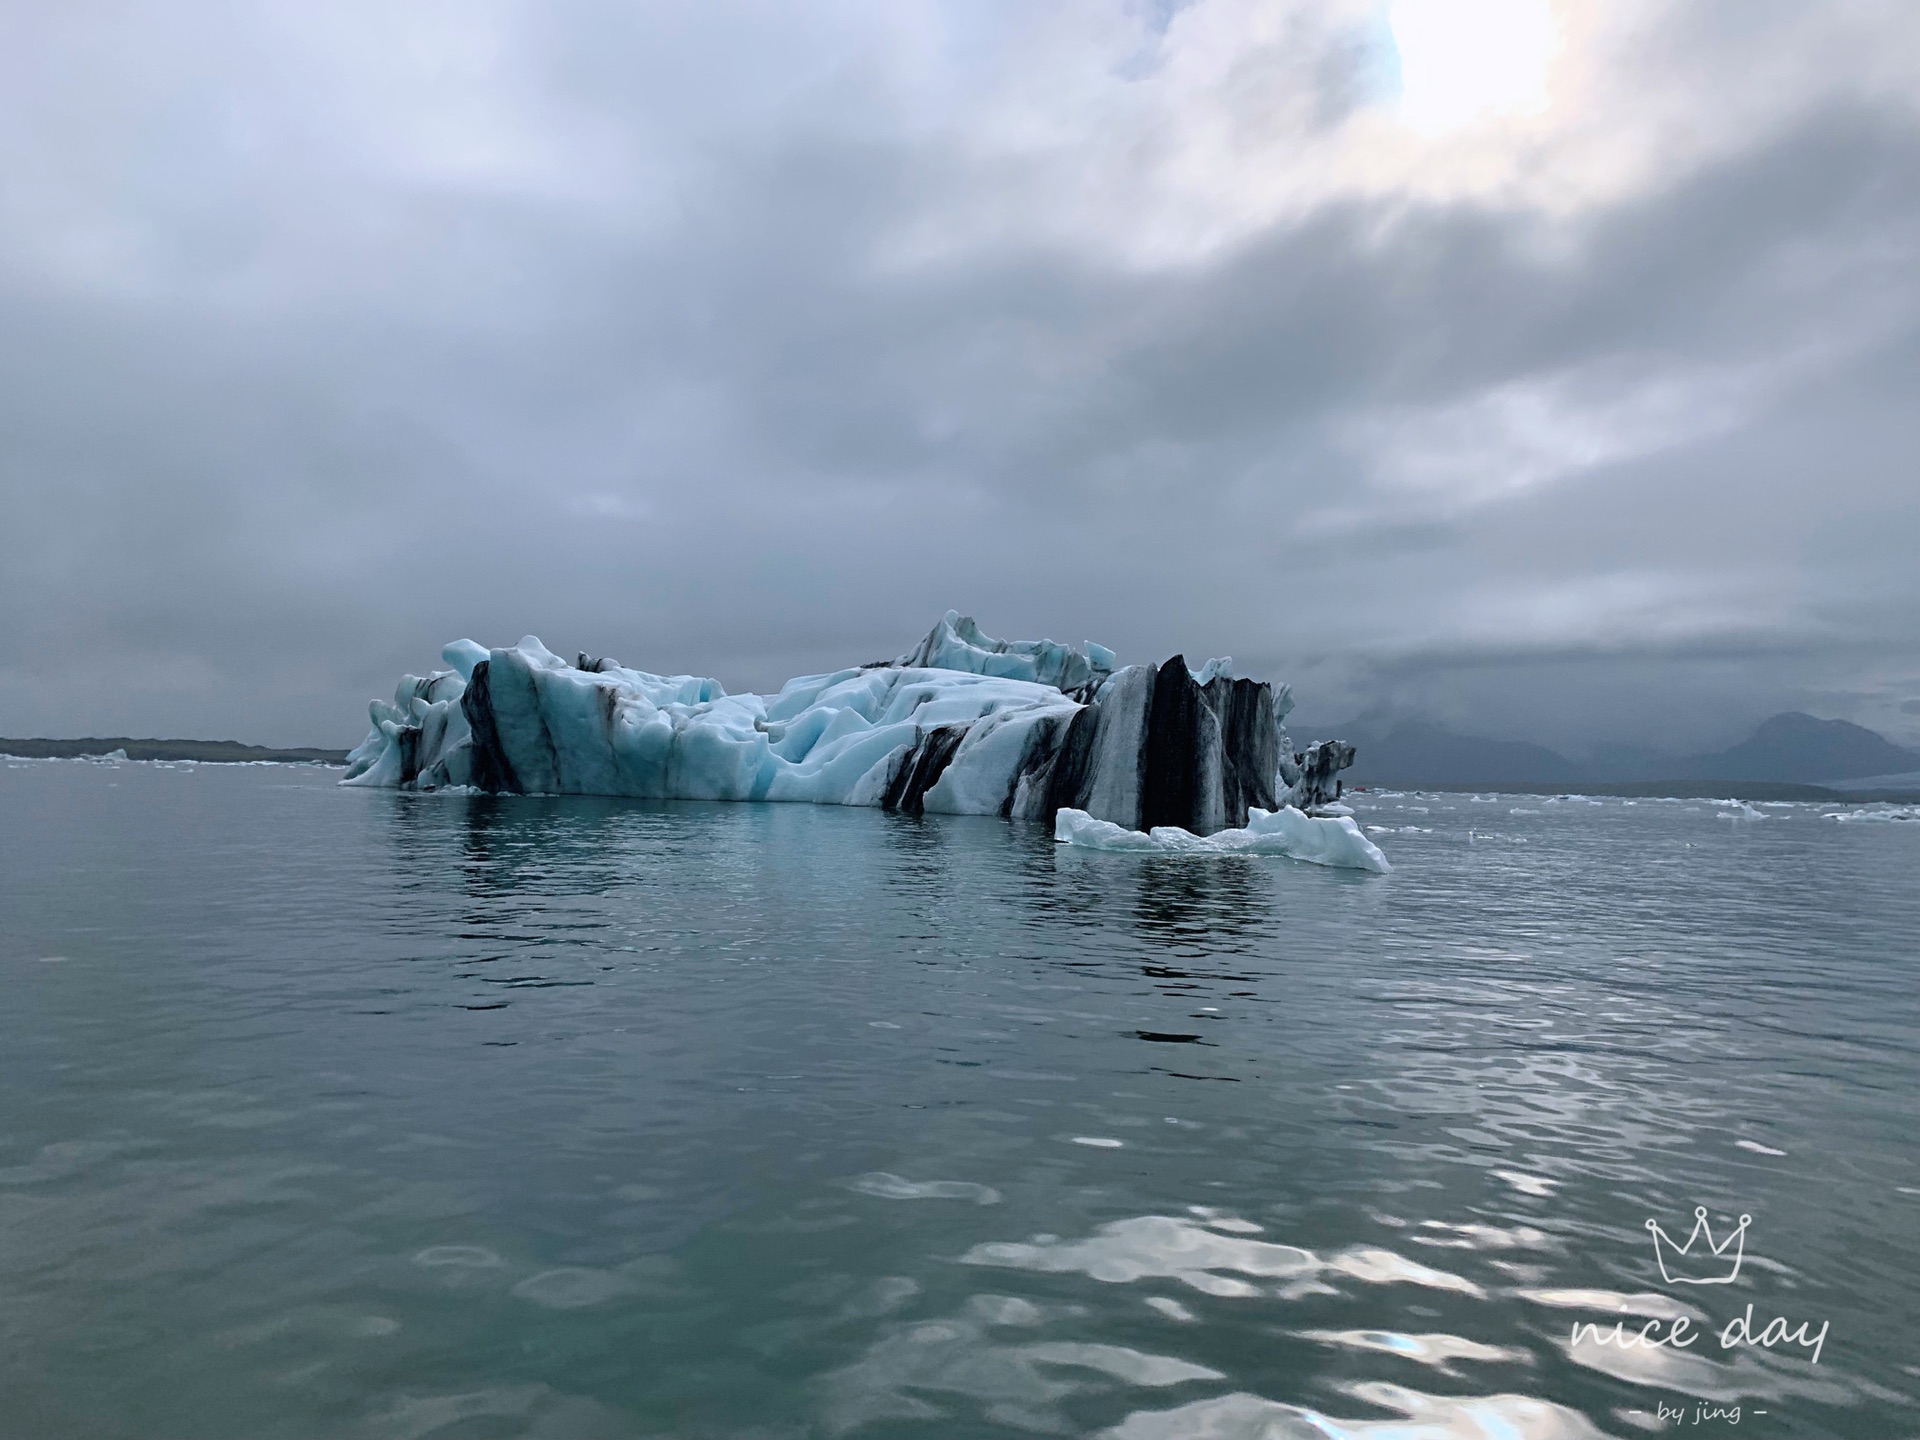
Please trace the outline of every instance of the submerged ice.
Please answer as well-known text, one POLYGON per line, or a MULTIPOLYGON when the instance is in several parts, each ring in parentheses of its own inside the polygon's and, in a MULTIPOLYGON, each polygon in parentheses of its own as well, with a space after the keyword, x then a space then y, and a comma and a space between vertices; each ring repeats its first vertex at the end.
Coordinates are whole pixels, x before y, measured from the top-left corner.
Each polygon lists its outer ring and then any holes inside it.
MULTIPOLYGON (((1159 665, 1120 666, 1105 646, 993 640, 967 618, 950 611, 918 646, 896 659, 790 680, 776 695, 730 695, 712 678, 655 675, 582 653, 569 663, 531 636, 503 649, 458 640, 442 651, 448 669, 402 679, 392 702, 373 701, 369 736, 349 756, 345 784, 427 791, 457 787, 497 793, 580 793, 656 798, 787 801, 874 806, 907 813, 987 814, 1050 821, 1066 810, 1136 833, 1170 828, 1196 838, 1245 831, 1254 816, 1267 840, 1237 848, 1282 849, 1281 833, 1310 817, 1298 812, 1337 800, 1353 747, 1329 741, 1296 754, 1282 725, 1292 703, 1288 687, 1234 676, 1231 659, 1212 659, 1196 672, 1178 655, 1159 665)), ((1318 844, 1330 855, 1360 852, 1311 830, 1297 832, 1302 849, 1318 844)))

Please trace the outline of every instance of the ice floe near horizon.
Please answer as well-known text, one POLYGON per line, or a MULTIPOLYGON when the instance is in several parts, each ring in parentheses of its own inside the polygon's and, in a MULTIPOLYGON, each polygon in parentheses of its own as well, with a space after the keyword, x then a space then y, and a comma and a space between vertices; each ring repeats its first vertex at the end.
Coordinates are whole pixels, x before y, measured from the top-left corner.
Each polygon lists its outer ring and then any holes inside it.
POLYGON ((368 738, 350 754, 344 784, 421 791, 471 789, 489 793, 598 794, 641 798, 808 802, 1049 821, 1066 809, 1135 833, 1149 845, 1158 829, 1218 839, 1217 846, 1384 870, 1385 860, 1343 815, 1344 826, 1302 812, 1338 800, 1353 747, 1327 741, 1296 754, 1283 725, 1292 703, 1290 687, 1235 676, 1232 659, 1123 666, 1105 646, 992 640, 969 618, 950 611, 917 646, 895 659, 790 680, 776 695, 730 695, 710 677, 655 675, 581 653, 571 664, 531 636, 503 649, 457 640, 442 651, 448 669, 402 679, 392 702, 372 701, 368 738))

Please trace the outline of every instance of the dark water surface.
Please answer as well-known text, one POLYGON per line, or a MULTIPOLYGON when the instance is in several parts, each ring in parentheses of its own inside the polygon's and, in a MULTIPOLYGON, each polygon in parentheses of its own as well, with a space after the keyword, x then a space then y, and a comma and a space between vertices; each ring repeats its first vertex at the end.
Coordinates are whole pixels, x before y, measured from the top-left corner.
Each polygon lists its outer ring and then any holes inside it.
POLYGON ((1713 806, 1383 796, 1361 811, 1398 869, 1381 878, 1256 857, 1165 858, 1069 851, 1034 826, 805 807, 401 796, 336 789, 333 771, 44 762, 0 767, 0 1437, 231 1437, 972 1437, 1062 1435, 1510 1440, 1655 1433, 1896 1437, 1920 1432, 1920 824, 1839 823, 1806 806, 1730 822, 1713 806), (1699 1203, 1720 1235, 1750 1214, 1739 1276, 1726 1286, 1663 1282, 1645 1221, 1686 1238, 1699 1203), (1574 1324, 1688 1317, 1695 1345, 1629 1350, 1570 1338, 1574 1324), (1775 1346, 1719 1344, 1749 1304, 1756 1341, 1776 1316, 1775 1346))

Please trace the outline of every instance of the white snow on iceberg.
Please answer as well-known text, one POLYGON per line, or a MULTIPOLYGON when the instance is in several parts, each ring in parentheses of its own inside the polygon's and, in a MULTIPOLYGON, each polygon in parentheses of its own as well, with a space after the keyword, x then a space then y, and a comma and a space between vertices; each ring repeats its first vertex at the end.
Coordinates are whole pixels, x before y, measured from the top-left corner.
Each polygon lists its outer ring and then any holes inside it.
POLYGON ((1246 827, 1200 836, 1178 827, 1159 826, 1145 833, 1096 819, 1081 810, 1061 809, 1055 817, 1055 841, 1091 849, 1185 855, 1276 854, 1323 865, 1388 873, 1392 867, 1382 852, 1359 829, 1354 820, 1344 815, 1309 815, 1291 806, 1274 812, 1252 809, 1246 827))
POLYGON ((1282 724, 1292 702, 1289 688, 1234 676, 1231 659, 1211 660, 1196 674, 1179 655, 1161 665, 1117 666, 1105 646, 992 640, 968 618, 951 611, 918 646, 897 659, 794 679, 774 695, 730 695, 712 678, 655 675, 582 654, 570 664, 530 635, 513 647, 489 649, 465 639, 444 648, 447 670, 403 679, 392 702, 371 702, 372 730, 349 757, 345 784, 385 788, 825 803, 1049 820, 1065 808, 1142 833, 1170 825, 1199 838, 1249 825, 1250 817, 1335 801, 1353 748, 1330 741, 1295 755, 1282 724))

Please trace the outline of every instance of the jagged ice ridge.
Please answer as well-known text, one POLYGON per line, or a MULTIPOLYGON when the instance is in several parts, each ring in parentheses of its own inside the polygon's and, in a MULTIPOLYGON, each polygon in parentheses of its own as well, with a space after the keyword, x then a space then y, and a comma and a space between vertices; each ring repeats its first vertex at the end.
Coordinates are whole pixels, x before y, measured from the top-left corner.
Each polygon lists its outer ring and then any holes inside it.
POLYGON ((906 813, 990 814, 1051 822, 1066 809, 1135 832, 1174 828, 1197 837, 1247 827, 1250 816, 1336 801, 1353 748, 1329 741, 1296 755, 1282 725, 1292 703, 1289 687, 1234 676, 1231 659, 1209 660, 1196 674, 1179 655, 1162 664, 1119 667, 1107 647, 991 640, 969 618, 950 611, 917 647, 896 659, 791 680, 775 695, 728 695, 715 679, 652 674, 581 654, 570 664, 531 636, 506 649, 457 640, 441 652, 450 669, 402 679, 392 703, 373 700, 368 738, 350 754, 344 784, 426 791, 459 788, 495 793, 580 793, 655 798, 786 801, 873 806, 906 813))

